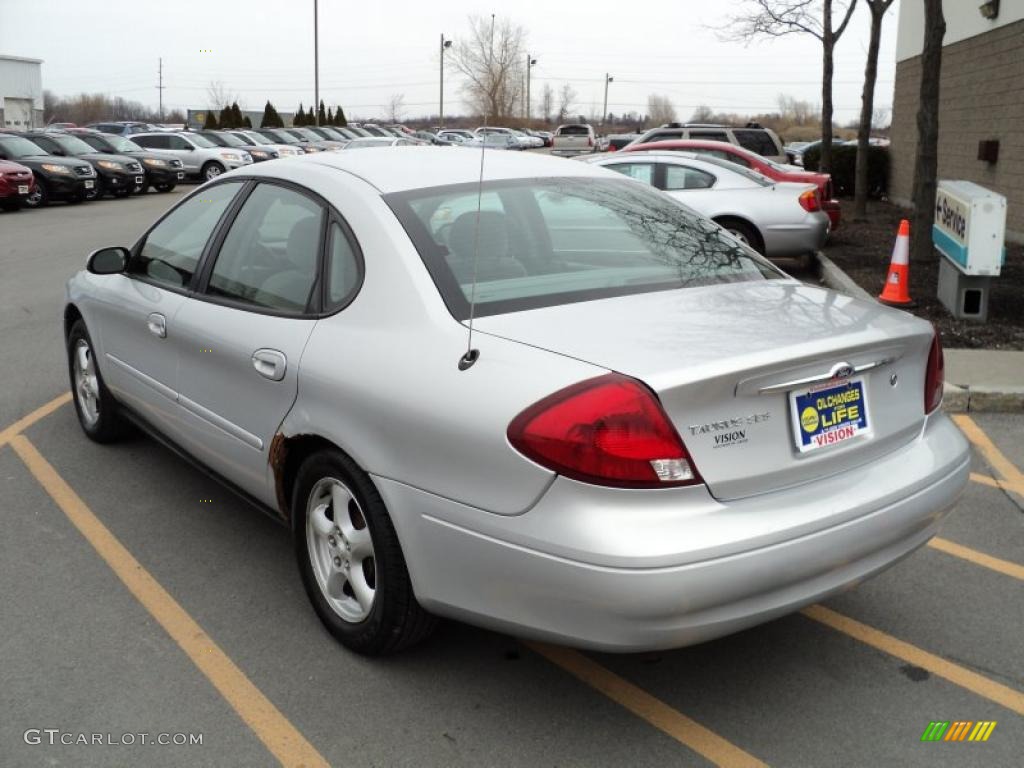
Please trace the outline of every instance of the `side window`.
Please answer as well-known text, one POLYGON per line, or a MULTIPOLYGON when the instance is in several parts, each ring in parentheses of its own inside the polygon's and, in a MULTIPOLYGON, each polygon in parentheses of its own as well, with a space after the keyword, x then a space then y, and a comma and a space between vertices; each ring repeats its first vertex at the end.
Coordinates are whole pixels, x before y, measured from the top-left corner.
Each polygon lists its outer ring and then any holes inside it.
POLYGON ((650 184, 654 184, 654 163, 623 163, 607 166, 611 169, 631 178, 650 184))
POLYGON ((285 187, 272 184, 259 184, 250 195, 235 218, 217 256, 207 290, 208 294, 232 299, 259 307, 298 313, 305 313, 316 282, 320 249, 323 208, 308 197, 285 187))
POLYGON ((170 148, 170 136, 147 136, 134 139, 132 139, 138 142, 149 148, 164 149, 170 148))
POLYGON ((680 130, 669 130, 667 131, 662 131, 644 140, 646 142, 656 142, 683 139, 683 132, 680 130))
POLYGON ((164 140, 168 141, 168 148, 176 150, 187 150, 192 148, 192 145, 183 138, 179 136, 169 136, 164 140))
POLYGON ((743 156, 720 150, 714 149, 695 148, 691 151, 699 155, 705 155, 736 164, 749 169, 751 166, 750 162, 743 156))
POLYGON ((761 155, 770 156, 780 154, 771 136, 765 130, 747 129, 736 129, 734 134, 740 146, 761 155))
POLYGON ((333 311, 344 304, 358 285, 360 268, 359 261, 352 243, 338 222, 332 222, 330 228, 330 242, 328 256, 326 311, 333 311))
POLYGON ((694 168, 678 165, 665 165, 666 175, 665 190, 705 189, 712 187, 716 180, 711 174, 694 168))
POLYGON ((205 246, 222 215, 243 184, 239 182, 214 185, 182 203, 149 232, 140 251, 129 263, 128 272, 146 277, 169 287, 182 288, 189 284, 205 246))
POLYGON ((690 130, 688 134, 688 138, 693 139, 728 142, 730 141, 727 134, 723 131, 690 130))

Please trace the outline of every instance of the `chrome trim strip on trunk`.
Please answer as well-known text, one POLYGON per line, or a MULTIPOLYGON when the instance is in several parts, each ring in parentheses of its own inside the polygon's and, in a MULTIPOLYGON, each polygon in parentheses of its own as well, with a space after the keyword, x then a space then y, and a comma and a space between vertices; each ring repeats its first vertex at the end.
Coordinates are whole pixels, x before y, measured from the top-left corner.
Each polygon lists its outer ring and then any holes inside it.
POLYGON ((836 379, 842 379, 886 365, 894 361, 897 357, 893 356, 854 366, 844 363, 840 363, 832 367, 828 373, 819 374, 776 384, 758 389, 758 394, 769 394, 798 388, 808 385, 830 381, 836 379))

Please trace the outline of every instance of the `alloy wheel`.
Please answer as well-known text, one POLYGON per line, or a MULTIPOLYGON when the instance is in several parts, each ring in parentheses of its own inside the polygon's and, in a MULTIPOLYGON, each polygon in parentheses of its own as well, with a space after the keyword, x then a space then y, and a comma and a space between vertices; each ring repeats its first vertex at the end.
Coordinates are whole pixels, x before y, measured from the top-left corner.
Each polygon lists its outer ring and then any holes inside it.
POLYGON ((318 480, 309 494, 306 513, 306 529, 307 549, 317 583, 329 606, 339 617, 348 622, 357 623, 367 618, 372 610, 376 596, 377 578, 373 543, 363 510, 349 488, 340 480, 331 477, 318 480))
POLYGON ((74 350, 74 371, 75 393, 83 420, 90 426, 95 425, 99 419, 99 385, 91 348, 87 340, 79 338, 76 343, 74 350))

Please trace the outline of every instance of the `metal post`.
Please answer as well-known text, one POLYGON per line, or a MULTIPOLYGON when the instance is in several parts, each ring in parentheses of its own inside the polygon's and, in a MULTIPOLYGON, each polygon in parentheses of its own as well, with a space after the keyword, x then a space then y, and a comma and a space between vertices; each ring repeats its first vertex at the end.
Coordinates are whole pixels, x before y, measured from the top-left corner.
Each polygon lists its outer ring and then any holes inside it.
POLYGON ((314 0, 314 62, 315 92, 314 103, 315 125, 319 126, 319 74, 318 51, 318 0, 314 0))
POLYGON ((530 92, 531 70, 533 61, 530 54, 527 52, 526 59, 526 87, 525 112, 525 118, 528 125, 530 118, 530 103, 531 99, 530 92))
POLYGON ((608 111, 608 89, 609 83, 613 81, 613 77, 606 73, 605 77, 604 100, 604 104, 601 121, 602 126, 606 122, 608 111))
POLYGON ((159 58, 158 82, 159 104, 159 113, 160 121, 163 122, 163 117, 164 113, 163 106, 163 91, 164 87, 162 84, 162 57, 159 58))

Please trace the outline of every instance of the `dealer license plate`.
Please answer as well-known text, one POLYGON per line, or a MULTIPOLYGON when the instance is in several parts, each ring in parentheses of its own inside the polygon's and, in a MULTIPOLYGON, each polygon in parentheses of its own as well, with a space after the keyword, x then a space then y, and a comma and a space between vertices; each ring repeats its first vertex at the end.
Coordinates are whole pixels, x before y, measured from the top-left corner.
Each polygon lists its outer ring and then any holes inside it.
POLYGON ((85 188, 88 189, 92 189, 95 183, 91 180, 86 180, 84 183, 85 188))
POLYGON ((144 183, 144 176, 139 176, 135 177, 135 184, 140 185, 144 183))
POLYGON ((17 189, 18 194, 25 195, 29 194, 29 185, 19 185, 17 189))
POLYGON ((860 379, 851 379, 838 384, 825 383, 812 388, 791 393, 791 409, 796 445, 801 454, 848 441, 858 436, 868 433, 869 426, 864 382, 860 379))
POLYGON ((177 179, 181 180, 184 179, 185 175, 184 172, 178 172, 177 175, 177 179))

